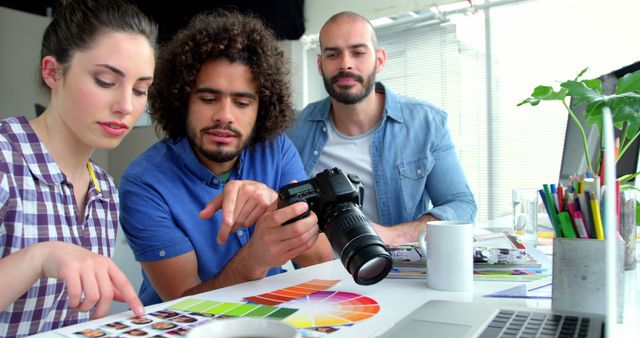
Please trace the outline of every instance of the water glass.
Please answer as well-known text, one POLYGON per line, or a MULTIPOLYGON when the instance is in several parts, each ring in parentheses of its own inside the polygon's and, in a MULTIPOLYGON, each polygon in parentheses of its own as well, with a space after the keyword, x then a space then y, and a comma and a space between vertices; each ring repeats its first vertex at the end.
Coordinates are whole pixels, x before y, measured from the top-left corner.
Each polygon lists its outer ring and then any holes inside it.
POLYGON ((537 237, 538 193, 536 189, 519 189, 512 189, 513 223, 513 227, 516 238, 525 244, 525 247, 536 247, 537 237))

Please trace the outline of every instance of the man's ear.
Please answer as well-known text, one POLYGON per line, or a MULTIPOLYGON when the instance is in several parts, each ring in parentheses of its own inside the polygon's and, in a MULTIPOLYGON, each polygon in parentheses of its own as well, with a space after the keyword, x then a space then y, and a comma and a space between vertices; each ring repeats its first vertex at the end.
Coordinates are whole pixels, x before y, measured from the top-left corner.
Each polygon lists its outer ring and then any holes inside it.
POLYGON ((62 68, 55 58, 52 56, 46 56, 41 60, 42 67, 41 75, 45 84, 52 89, 56 89, 59 84, 61 77, 62 68))
POLYGON ((378 48, 375 53, 376 57, 376 74, 380 72, 384 69, 385 61, 386 63, 386 52, 384 48, 378 48))

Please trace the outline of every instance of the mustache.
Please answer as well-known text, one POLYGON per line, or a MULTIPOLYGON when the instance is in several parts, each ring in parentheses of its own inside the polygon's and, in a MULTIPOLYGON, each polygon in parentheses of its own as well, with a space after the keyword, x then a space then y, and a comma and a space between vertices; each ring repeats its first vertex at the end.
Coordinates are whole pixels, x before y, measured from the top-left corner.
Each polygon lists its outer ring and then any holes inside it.
POLYGON ((237 135, 235 136, 241 137, 243 136, 242 132, 229 124, 224 125, 220 124, 213 124, 215 125, 205 127, 200 130, 200 132, 205 133, 209 132, 211 130, 218 130, 220 129, 230 131, 237 135))
POLYGON ((341 78, 350 77, 348 78, 353 78, 357 81, 361 83, 364 83, 364 78, 361 76, 357 74, 350 72, 345 71, 341 71, 335 75, 330 79, 332 84, 334 84, 338 82, 341 78))

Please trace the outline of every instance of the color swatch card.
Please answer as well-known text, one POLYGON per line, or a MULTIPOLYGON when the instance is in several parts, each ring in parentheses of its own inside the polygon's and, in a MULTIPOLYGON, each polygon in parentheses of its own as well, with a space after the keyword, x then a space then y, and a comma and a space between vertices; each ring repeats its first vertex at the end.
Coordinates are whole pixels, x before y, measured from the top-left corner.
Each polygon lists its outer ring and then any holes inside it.
POLYGON ((275 305, 290 301, 321 291, 326 290, 338 283, 340 280, 327 280, 315 279, 310 281, 292 286, 255 296, 245 297, 244 299, 250 302, 267 305, 275 305))
POLYGON ((242 303, 221 302, 215 301, 191 299, 186 299, 169 307, 168 310, 178 310, 215 316, 236 317, 253 317, 260 318, 283 319, 297 311, 297 309, 277 307, 261 305, 242 303))

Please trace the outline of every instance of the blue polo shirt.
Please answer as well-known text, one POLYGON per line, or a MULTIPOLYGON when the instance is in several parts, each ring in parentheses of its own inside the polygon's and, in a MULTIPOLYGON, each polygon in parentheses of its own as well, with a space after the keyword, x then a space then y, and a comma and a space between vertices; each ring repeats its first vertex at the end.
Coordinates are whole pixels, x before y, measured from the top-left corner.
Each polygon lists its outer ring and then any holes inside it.
MULTIPOLYGON (((137 261, 149 262, 172 258, 194 250, 197 257, 199 278, 203 281, 209 280, 218 274, 249 239, 256 227, 243 228, 231 234, 226 244, 220 246, 216 240, 221 221, 221 212, 217 212, 212 219, 200 220, 198 214, 205 205, 223 191, 224 185, 218 177, 198 161, 187 139, 183 138, 177 142, 162 140, 153 145, 130 164, 123 176, 120 184, 121 224, 137 261)), ((307 178, 297 151, 286 136, 277 136, 270 140, 246 149, 241 153, 239 161, 230 174, 229 180, 252 180, 262 182, 276 191, 294 179, 300 181, 307 178)), ((144 305, 158 304, 161 300, 143 271, 143 281, 139 295, 144 305)), ((268 275, 280 273, 282 269, 278 267, 269 270, 268 275)))

